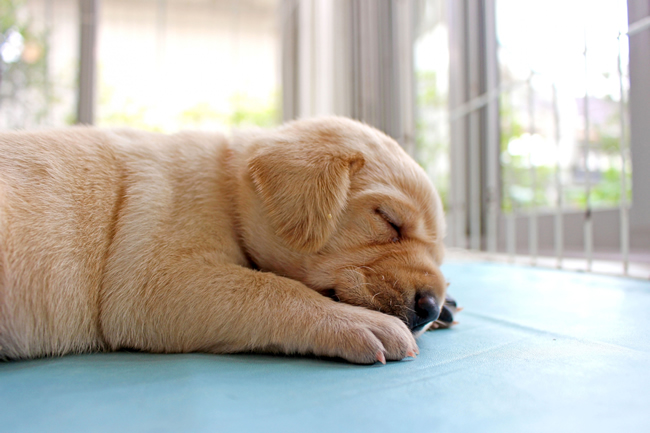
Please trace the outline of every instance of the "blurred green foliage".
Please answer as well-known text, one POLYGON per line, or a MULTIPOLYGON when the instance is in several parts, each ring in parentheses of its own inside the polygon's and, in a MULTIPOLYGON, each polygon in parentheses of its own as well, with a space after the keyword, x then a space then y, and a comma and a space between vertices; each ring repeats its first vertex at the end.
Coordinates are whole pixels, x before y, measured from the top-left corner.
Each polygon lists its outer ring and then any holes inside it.
POLYGON ((231 106, 234 108, 228 116, 228 126, 244 127, 247 126, 270 127, 278 125, 281 121, 281 114, 279 108, 278 93, 274 92, 266 101, 262 101, 251 98, 243 93, 237 93, 232 97, 231 106))
POLYGON ((11 128, 19 128, 41 124, 49 112, 51 104, 55 102, 47 72, 47 61, 49 49, 47 32, 36 32, 29 16, 24 13, 24 1, 18 0, 0 0, 0 50, 4 53, 8 52, 9 44, 15 55, 9 60, 0 55, 0 109, 7 109, 3 116, 5 125, 11 128))
POLYGON ((131 99, 118 104, 114 100, 114 90, 103 85, 100 94, 100 107, 104 107, 104 111, 100 117, 100 124, 104 126, 124 126, 159 132, 177 129, 195 129, 219 127, 248 127, 252 126, 265 127, 272 127, 280 124, 281 118, 276 91, 267 100, 252 99, 245 94, 237 93, 230 98, 231 111, 221 111, 215 108, 208 102, 202 101, 179 112, 172 121, 173 125, 161 125, 159 120, 154 120, 147 117, 152 108, 137 103, 131 99))
POLYGON ((449 189, 450 182, 448 164, 441 164, 442 160, 449 161, 449 137, 445 133, 447 127, 440 124, 447 121, 446 114, 448 109, 446 95, 438 89, 437 76, 435 71, 427 70, 423 71, 416 71, 416 103, 418 114, 416 118, 415 155, 416 161, 422 166, 432 179, 440 195, 444 208, 448 209, 449 189))
MULTIPOLYGON (((527 210, 535 208, 552 208, 557 206, 558 193, 556 182, 556 165, 530 166, 528 156, 512 155, 508 153, 508 146, 514 140, 523 136, 527 131, 520 119, 517 111, 511 104, 509 98, 501 98, 500 103, 501 135, 500 140, 502 176, 502 210, 507 213, 516 210, 527 210)), ((615 109, 605 122, 591 125, 592 137, 590 144, 590 153, 598 158, 607 160, 610 167, 589 172, 590 191, 589 200, 591 208, 608 207, 616 207, 620 204, 622 190, 621 181, 619 112, 615 109)), ((575 159, 572 166, 560 174, 562 193, 562 207, 578 209, 585 208, 587 204, 586 175, 584 169, 584 156, 575 159)), ((626 168, 626 188, 628 203, 631 199, 631 172, 629 164, 626 168)), ((584 152, 582 143, 576 143, 577 153, 584 152)), ((605 99, 611 103, 615 102, 605 99)))

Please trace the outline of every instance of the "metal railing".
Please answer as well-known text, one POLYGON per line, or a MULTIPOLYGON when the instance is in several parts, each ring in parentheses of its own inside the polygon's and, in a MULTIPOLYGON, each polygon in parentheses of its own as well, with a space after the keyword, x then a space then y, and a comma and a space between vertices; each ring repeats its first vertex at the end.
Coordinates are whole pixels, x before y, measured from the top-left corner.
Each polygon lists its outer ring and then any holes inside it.
MULTIPOLYGON (((554 186, 557 192, 557 199, 551 212, 553 216, 553 253, 541 256, 538 243, 538 228, 539 210, 533 194, 533 204, 527 212, 519 212, 516 208, 508 212, 501 211, 501 200, 499 196, 501 166, 497 158, 500 151, 494 128, 499 128, 499 99, 516 89, 526 88, 528 92, 528 132, 531 136, 536 133, 535 92, 532 85, 533 72, 527 81, 498 83, 493 73, 496 69, 493 64, 487 66, 487 91, 458 105, 450 111, 449 117, 452 128, 464 125, 457 123, 463 120, 467 132, 469 152, 480 152, 478 130, 472 117, 483 111, 487 120, 485 177, 487 196, 482 205, 476 189, 468 194, 462 187, 452 191, 449 213, 454 228, 448 236, 452 246, 483 253, 483 255, 513 263, 523 263, 616 274, 646 278, 650 277, 650 264, 630 269, 630 226, 627 171, 629 160, 629 136, 627 132, 626 73, 622 55, 623 47, 627 46, 629 36, 650 29, 650 16, 629 25, 627 31, 619 31, 617 67, 620 96, 619 104, 620 197, 618 205, 620 246, 618 260, 599 261, 594 269, 594 231, 592 195, 593 189, 590 173, 589 158, 593 150, 590 135, 592 124, 589 102, 590 90, 587 85, 589 70, 588 48, 586 35, 583 55, 584 59, 585 91, 582 108, 584 116, 584 135, 582 143, 584 150, 584 205, 582 226, 584 243, 582 264, 566 255, 564 217, 566 210, 563 201, 563 184, 560 174, 560 124, 562 120, 558 107, 558 89, 552 82, 552 101, 554 137, 557 153, 554 177, 554 186), (517 255, 517 221, 523 218, 528 220, 527 256, 517 255), (500 220, 505 240, 505 254, 499 252, 498 244, 500 220), (482 207, 486 224, 483 228, 475 210, 482 207)), ((464 167, 469 167, 471 172, 467 178, 470 185, 476 182, 478 167, 458 161, 459 155, 451 158, 457 174, 464 167)), ((537 190, 536 170, 528 154, 529 173, 532 190, 537 190)), ((485 48, 488 53, 487 62, 496 62, 497 56, 489 52, 493 48, 488 41, 485 48)), ((488 20, 483 24, 488 32, 494 32, 494 20, 488 20)), ((494 2, 486 2, 487 10, 486 16, 494 13, 494 2)), ((509 181, 504 174, 503 185, 509 181)), ((457 178, 451 181, 462 181, 457 178)))

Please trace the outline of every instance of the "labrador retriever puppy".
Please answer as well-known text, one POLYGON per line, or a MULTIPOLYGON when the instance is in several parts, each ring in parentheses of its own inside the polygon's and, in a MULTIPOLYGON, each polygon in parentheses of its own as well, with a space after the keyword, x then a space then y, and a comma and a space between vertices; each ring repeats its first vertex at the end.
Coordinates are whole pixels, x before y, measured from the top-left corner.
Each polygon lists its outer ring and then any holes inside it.
POLYGON ((416 356, 418 348, 414 337, 438 318, 444 303, 447 284, 439 268, 443 258, 444 218, 440 198, 423 170, 391 138, 368 126, 345 118, 332 117, 291 122, 274 130, 259 130, 237 133, 230 139, 218 134, 183 132, 171 135, 125 130, 103 130, 85 127, 35 132, 2 132, 0 136, 0 359, 17 359, 126 348, 152 352, 265 352, 340 357, 354 363, 368 364, 416 356))

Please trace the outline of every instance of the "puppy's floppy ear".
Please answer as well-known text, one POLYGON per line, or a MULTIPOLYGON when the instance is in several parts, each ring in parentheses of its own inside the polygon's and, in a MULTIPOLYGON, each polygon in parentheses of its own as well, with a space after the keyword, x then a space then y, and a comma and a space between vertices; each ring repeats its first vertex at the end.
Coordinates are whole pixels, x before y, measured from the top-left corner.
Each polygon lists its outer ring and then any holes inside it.
POLYGON ((332 149, 331 145, 320 149, 316 146, 277 141, 258 150, 248 162, 249 171, 268 217, 277 234, 293 249, 303 252, 314 252, 321 248, 332 233, 341 214, 347 203, 351 176, 364 166, 364 159, 360 153, 343 149, 332 149))

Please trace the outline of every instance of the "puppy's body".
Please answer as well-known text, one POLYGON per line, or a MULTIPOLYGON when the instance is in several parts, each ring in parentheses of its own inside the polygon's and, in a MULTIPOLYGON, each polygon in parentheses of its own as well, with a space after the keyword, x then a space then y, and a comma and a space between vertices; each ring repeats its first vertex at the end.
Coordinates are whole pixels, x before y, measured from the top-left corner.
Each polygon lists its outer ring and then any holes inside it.
POLYGON ((0 358, 14 359, 88 351, 130 348, 158 352, 208 352, 264 351, 339 356, 354 362, 368 363, 385 359, 400 359, 417 351, 409 312, 423 291, 440 306, 445 284, 438 268, 442 255, 442 213, 437 195, 424 175, 391 139, 366 126, 341 118, 293 122, 274 131, 254 131, 229 140, 219 134, 183 133, 170 136, 132 131, 108 131, 86 128, 31 133, 13 132, 0 134, 0 358), (317 292, 330 293, 344 302, 337 303, 317 292))

